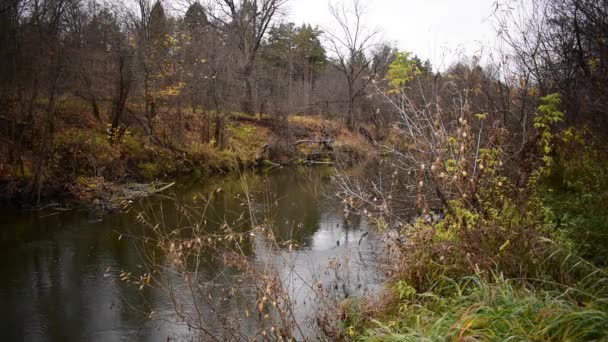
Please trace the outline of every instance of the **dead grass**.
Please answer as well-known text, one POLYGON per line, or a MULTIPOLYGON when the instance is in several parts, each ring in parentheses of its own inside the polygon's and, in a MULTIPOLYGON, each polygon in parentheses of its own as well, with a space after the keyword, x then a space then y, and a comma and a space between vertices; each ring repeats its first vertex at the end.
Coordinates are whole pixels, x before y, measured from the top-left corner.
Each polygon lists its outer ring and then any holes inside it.
POLYGON ((300 127, 305 129, 311 132, 318 132, 325 131, 331 135, 344 128, 340 123, 333 121, 324 119, 318 115, 312 116, 294 115, 289 117, 289 124, 295 127, 300 127))

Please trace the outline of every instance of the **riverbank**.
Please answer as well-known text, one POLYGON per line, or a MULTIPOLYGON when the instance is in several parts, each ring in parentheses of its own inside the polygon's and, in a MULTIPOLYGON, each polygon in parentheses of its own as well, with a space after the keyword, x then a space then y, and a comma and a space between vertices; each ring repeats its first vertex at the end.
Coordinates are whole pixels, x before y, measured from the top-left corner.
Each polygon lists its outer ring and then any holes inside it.
POLYGON ((369 138, 349 131, 340 123, 324 119, 319 116, 291 116, 286 120, 278 120, 268 115, 251 116, 233 112, 224 118, 221 142, 215 141, 211 136, 210 114, 184 117, 179 127, 163 127, 159 124, 152 139, 141 128, 125 129, 120 138, 113 140, 107 127, 92 120, 70 122, 67 118, 60 123, 49 153, 50 157, 42 180, 36 180, 33 175, 37 160, 34 155, 23 154, 17 166, 8 162, 8 156, 4 156, 0 168, 0 200, 22 207, 33 207, 47 204, 51 202, 83 204, 97 210, 105 210, 120 207, 121 203, 132 199, 128 194, 133 187, 152 192, 158 189, 155 183, 169 183, 176 177, 184 175, 202 176, 254 168, 269 168, 292 164, 317 165, 329 165, 336 162, 336 154, 341 154, 340 163, 351 163, 368 158, 375 153, 369 138), (42 187, 36 187, 35 181, 43 181, 42 187))
MULTIPOLYGON (((605 285, 608 279, 608 154, 602 139, 585 129, 555 128, 563 114, 557 110, 555 97, 545 97, 534 122, 540 138, 532 146, 533 163, 527 165, 525 153, 507 159, 501 149, 483 149, 470 165, 477 165, 477 173, 445 168, 438 162, 427 168, 423 163, 419 172, 427 177, 419 176, 418 199, 434 192, 423 192, 425 184, 439 184, 433 191, 441 197, 452 184, 459 191, 448 200, 441 198, 441 214, 420 205, 420 218, 410 224, 396 224, 399 207, 387 201, 388 205, 362 201, 352 194, 347 202, 352 210, 365 212, 381 231, 390 231, 392 235, 385 250, 390 264, 384 265, 389 278, 384 285, 382 295, 354 299, 343 303, 341 330, 332 333, 345 339, 360 341, 501 341, 510 339, 532 341, 598 341, 608 339, 608 291, 605 285)), ((392 199, 400 193, 393 190, 373 196, 392 199)), ((400 179, 395 170, 393 179, 400 179)))

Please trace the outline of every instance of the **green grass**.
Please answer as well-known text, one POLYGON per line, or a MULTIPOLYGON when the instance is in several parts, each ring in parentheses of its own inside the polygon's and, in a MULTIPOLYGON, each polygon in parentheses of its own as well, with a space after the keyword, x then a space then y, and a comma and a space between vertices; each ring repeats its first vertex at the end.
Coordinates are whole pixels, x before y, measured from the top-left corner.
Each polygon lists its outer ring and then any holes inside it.
POLYGON ((571 298, 570 293, 575 289, 568 289, 562 292, 541 290, 513 281, 498 279, 493 283, 488 283, 477 277, 470 277, 458 283, 453 282, 450 288, 442 289, 442 292, 452 292, 454 295, 441 297, 428 293, 417 295, 415 299, 399 303, 399 313, 395 316, 371 323, 372 326, 364 330, 357 340, 366 341, 444 341, 448 340, 465 341, 599 341, 608 339, 608 298, 590 298, 586 301, 579 301, 571 298))

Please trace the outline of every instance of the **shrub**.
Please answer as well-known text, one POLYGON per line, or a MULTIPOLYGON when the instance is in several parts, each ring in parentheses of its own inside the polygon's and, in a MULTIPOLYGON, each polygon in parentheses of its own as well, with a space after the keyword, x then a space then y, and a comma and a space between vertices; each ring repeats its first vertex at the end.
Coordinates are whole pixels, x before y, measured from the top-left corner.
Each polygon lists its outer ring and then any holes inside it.
POLYGON ((139 163, 138 164, 138 168, 140 173, 146 182, 147 181, 151 181, 155 179, 161 175, 161 172, 160 167, 157 163, 153 162, 141 162, 139 163))
POLYGON ((190 145, 189 149, 188 149, 196 165, 199 165, 207 171, 221 171, 219 172, 234 170, 238 169, 239 166, 237 157, 233 151, 227 150, 220 150, 208 144, 195 143, 190 145))
POLYGON ((134 134, 127 131, 122 137, 121 144, 125 151, 131 156, 136 157, 143 158, 149 154, 148 150, 143 142, 144 138, 137 134, 134 134))
POLYGON ((538 202, 532 201, 522 206, 507 195, 509 191, 506 180, 502 180, 500 185, 494 184, 478 194, 476 209, 469 208, 464 200, 454 200, 449 203, 449 209, 443 219, 437 222, 429 222, 425 219, 419 219, 413 226, 406 226, 403 230, 403 239, 395 242, 392 251, 396 254, 394 259, 399 261, 395 278, 407 282, 419 291, 425 291, 437 285, 443 277, 447 277, 456 279, 481 272, 487 276, 496 268, 508 277, 539 277, 544 275, 542 260, 546 259, 550 253, 542 242, 543 233, 550 227, 545 218, 545 212, 538 202))
POLYGON ((68 174, 87 176, 98 176, 101 174, 108 174, 113 175, 123 173, 119 168, 115 168, 115 163, 120 157, 120 150, 115 146, 111 145, 105 135, 87 130, 73 128, 59 132, 56 136, 53 144, 54 154, 54 165, 60 170, 64 177, 68 174))
MULTIPOLYGON (((363 211, 373 221, 402 225, 396 239, 390 239, 388 250, 391 270, 387 294, 378 305, 378 312, 348 327, 362 333, 361 339, 374 341, 397 340, 407 341, 430 340, 600 340, 608 338, 606 272, 596 265, 604 266, 608 249, 608 181, 605 154, 592 137, 571 129, 555 134, 553 125, 562 121, 563 114, 559 110, 559 95, 543 97, 534 123, 538 133, 538 150, 532 153, 537 158, 523 187, 515 186, 509 177, 514 171, 505 169, 504 129, 493 127, 485 138, 471 139, 473 128, 467 117, 458 117, 458 123, 437 125, 434 141, 410 139, 411 144, 396 144, 392 156, 385 159, 393 174, 383 178, 383 184, 389 183, 387 192, 356 192, 352 182, 343 181, 345 206, 363 211), (392 202, 396 198, 404 198, 409 191, 409 198, 416 197, 420 215, 414 223, 405 226, 406 219, 392 202), (405 168, 408 177, 397 178, 397 172, 405 168), (431 209, 439 203, 441 216, 431 209), (418 189, 418 194, 411 194, 411 189, 418 189)), ((484 120, 484 115, 478 115, 477 119, 484 120)))
MULTIPOLYGON (((268 128, 247 123, 241 123, 235 122, 228 125, 228 138, 230 150, 234 151, 234 156, 232 158, 236 157, 241 164, 246 166, 253 165, 260 156, 260 152, 268 142, 270 133, 268 128)), ((233 164, 231 162, 226 165, 233 164)))
POLYGON ((347 130, 341 130, 338 135, 334 146, 336 158, 343 166, 351 166, 358 161, 369 159, 373 159, 374 151, 371 145, 361 135, 353 133, 347 130))
POLYGON ((605 257, 608 253, 608 161, 605 153, 600 146, 598 140, 586 131, 579 131, 572 129, 567 129, 557 137, 555 149, 552 159, 553 163, 539 187, 538 197, 548 209, 556 225, 556 232, 559 238, 563 238, 564 242, 573 244, 578 254, 594 262, 605 266, 607 262, 605 257))

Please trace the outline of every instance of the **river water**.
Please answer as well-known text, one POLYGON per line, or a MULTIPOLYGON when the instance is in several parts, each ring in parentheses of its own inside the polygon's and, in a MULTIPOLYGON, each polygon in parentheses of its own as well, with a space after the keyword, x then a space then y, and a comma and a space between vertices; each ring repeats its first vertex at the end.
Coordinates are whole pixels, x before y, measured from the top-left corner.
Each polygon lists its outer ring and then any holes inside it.
MULTIPOLYGON (((142 291, 121 281, 118 270, 136 270, 142 267, 142 256, 136 244, 128 236, 142 231, 142 226, 135 219, 137 213, 146 208, 159 208, 164 199, 151 199, 132 205, 128 212, 110 214, 100 217, 83 210, 62 211, 22 212, 5 208, 0 209, 0 341, 183 341, 198 340, 194 331, 176 323, 173 306, 165 292, 153 289, 142 291)), ((364 221, 344 218, 340 205, 324 194, 331 188, 330 179, 331 169, 289 168, 266 173, 253 173, 179 180, 169 192, 183 204, 213 191, 214 195, 205 214, 204 223, 212 227, 238 219, 245 209, 242 204, 243 180, 251 190, 255 203, 272 203, 272 215, 281 235, 299 242, 296 248, 280 252, 293 261, 284 275, 298 273, 291 284, 296 308, 295 316, 312 330, 315 307, 308 285, 331 281, 325 269, 328 262, 354 254, 359 262, 376 258, 372 238, 364 221)), ((377 288, 379 275, 358 265, 349 271, 349 285, 357 295, 377 288)), ((220 262, 211 261, 200 266, 200 272, 210 279, 226 270, 220 262)), ((180 225, 180 215, 167 209, 161 220, 167 225, 180 225)), ((245 292, 235 294, 246 302, 255 303, 254 295, 245 292)), ((242 310, 243 301, 232 300, 227 310, 242 310)), ((223 339, 221 329, 210 324, 210 329, 223 339)))

